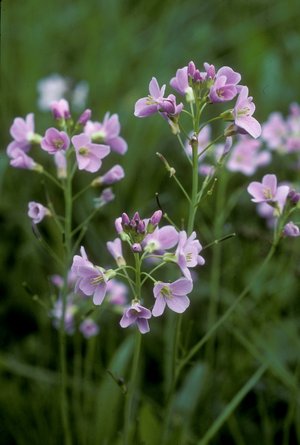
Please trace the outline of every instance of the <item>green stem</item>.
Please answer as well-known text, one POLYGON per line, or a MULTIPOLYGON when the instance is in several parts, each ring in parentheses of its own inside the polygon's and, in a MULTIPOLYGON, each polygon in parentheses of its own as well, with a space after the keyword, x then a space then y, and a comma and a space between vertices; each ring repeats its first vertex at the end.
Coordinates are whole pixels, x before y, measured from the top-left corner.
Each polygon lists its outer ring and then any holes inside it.
POLYGON ((133 443, 132 438, 133 434, 134 406, 134 400, 136 392, 136 388, 138 369, 139 359, 141 347, 141 333, 136 329, 136 336, 135 347, 132 366, 130 380, 128 387, 126 402, 125 406, 124 433, 124 445, 132 445, 133 443))
POLYGON ((72 442, 69 425, 68 411, 67 382, 66 349, 65 318, 68 290, 68 274, 71 262, 72 248, 72 179, 70 162, 67 163, 67 177, 64 183, 65 214, 64 240, 65 256, 64 286, 62 290, 62 314, 60 326, 60 356, 61 378, 61 412, 64 435, 64 443, 67 445, 71 445, 72 442))
POLYGON ((197 137, 191 141, 192 149, 192 193, 191 195, 189 211, 188 226, 187 230, 189 236, 193 232, 196 212, 197 212, 197 206, 198 184, 198 142, 197 137))

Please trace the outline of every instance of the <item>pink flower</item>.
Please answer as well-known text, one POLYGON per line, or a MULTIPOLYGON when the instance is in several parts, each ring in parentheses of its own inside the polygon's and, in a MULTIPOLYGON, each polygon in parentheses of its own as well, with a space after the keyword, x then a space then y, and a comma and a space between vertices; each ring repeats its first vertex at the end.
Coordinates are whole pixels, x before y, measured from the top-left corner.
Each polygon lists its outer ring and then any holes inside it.
POLYGON ((146 235, 146 236, 143 242, 143 246, 145 251, 151 252, 169 249, 173 247, 177 244, 178 240, 178 233, 174 227, 170 225, 168 225, 161 228, 156 228, 153 233, 146 235))
POLYGON ((19 117, 15 118, 11 127, 10 128, 10 133, 13 138, 18 144, 19 148, 21 148, 25 151, 29 150, 32 140, 34 136, 34 115, 35 114, 31 113, 27 115, 25 119, 19 117))
POLYGON ((291 221, 285 225, 283 230, 283 234, 288 237, 296 237, 300 236, 300 232, 299 227, 292 222, 291 221))
POLYGON ((284 142, 284 139, 287 133, 288 129, 286 123, 285 123, 281 114, 277 112, 270 114, 268 121, 263 124, 262 129, 262 138, 268 145, 272 149, 276 149, 281 148, 284 142))
POLYGON ((69 104, 65 99, 61 99, 57 101, 54 101, 50 104, 50 108, 53 114, 54 118, 58 120, 63 119, 70 119, 71 117, 70 111, 69 108, 69 104))
POLYGON ((92 319, 88 318, 87 318, 80 324, 79 329, 80 331, 86 339, 90 338, 97 335, 99 332, 99 327, 92 319))
POLYGON ((123 283, 117 280, 113 279, 112 279, 107 283, 107 287, 108 299, 111 304, 124 306, 127 300, 128 290, 127 286, 123 283))
POLYGON ((107 287, 107 283, 108 279, 104 269, 94 265, 89 261, 85 251, 83 247, 81 247, 81 256, 75 255, 73 259, 73 263, 71 269, 72 273, 76 276, 75 292, 79 291, 88 296, 93 296, 93 303, 96 305, 100 305, 103 301, 106 293, 107 287))
POLYGON ((90 137, 83 133, 72 137, 72 142, 74 146, 79 170, 85 170, 93 173, 99 170, 102 164, 102 159, 108 155, 111 149, 106 145, 92 143, 90 137))
POLYGON ((142 334, 146 333, 150 331, 148 321, 151 317, 151 311, 143 306, 136 302, 133 302, 129 308, 125 309, 121 320, 120 321, 120 325, 123 329, 133 324, 136 324, 139 330, 142 334))
POLYGON ((110 241, 106 243, 108 251, 112 255, 116 262, 119 267, 122 266, 126 265, 126 262, 123 256, 122 249, 122 244, 120 238, 116 238, 114 241, 110 241))
POLYGON ((175 89, 179 94, 187 96, 186 97, 188 102, 189 101, 194 101, 194 95, 193 90, 189 83, 189 75, 188 68, 187 66, 177 70, 176 75, 176 76, 171 79, 170 83, 171 87, 175 89))
POLYGON ((87 121, 87 122, 84 128, 84 133, 91 137, 92 141, 103 143, 110 146, 111 150, 123 155, 126 153, 128 147, 126 141, 121 137, 119 135, 121 127, 120 128, 119 118, 117 114, 113 114, 111 117, 109 113, 106 113, 103 122, 97 122, 87 121))
POLYGON ((152 312, 155 317, 162 315, 165 309, 166 305, 175 312, 179 313, 183 313, 187 309, 190 304, 190 300, 186 295, 191 292, 193 288, 193 282, 189 279, 185 278, 181 278, 172 283, 159 282, 154 286, 153 290, 154 296, 156 299, 152 312))
POLYGON ((41 143, 41 148, 46 151, 50 154, 54 154, 60 151, 65 151, 69 148, 70 142, 69 136, 68 136, 66 132, 57 130, 56 128, 50 128, 46 130, 45 135, 42 140, 41 143))
POLYGON ((32 220, 34 224, 37 224, 41 222, 44 218, 46 216, 51 214, 48 208, 44 207, 42 204, 35 202, 29 202, 28 205, 28 215, 32 220))
POLYGON ((179 234, 179 240, 177 248, 175 253, 176 261, 184 275, 187 279, 191 280, 191 274, 189 269, 198 265, 202 265, 206 262, 202 256, 198 255, 202 249, 200 242, 196 238, 196 232, 192 232, 192 234, 188 237, 186 231, 180 231, 179 234))
POLYGON ((241 137, 237 144, 232 148, 227 164, 228 170, 233 171, 237 171, 242 173, 248 176, 253 175, 258 167, 269 164, 271 160, 271 154, 266 151, 259 151, 261 146, 261 142, 245 136, 241 137))
POLYGON ((260 136, 261 132, 261 127, 258 121, 254 118, 252 116, 255 110, 255 106, 252 101, 252 97, 248 97, 248 88, 245 86, 243 86, 240 91, 236 104, 233 110, 234 121, 236 126, 242 133, 247 133, 256 138, 260 136))
POLYGON ((16 168, 32 170, 37 169, 39 168, 37 163, 30 157, 20 148, 15 146, 13 148, 13 143, 8 146, 7 153, 11 160, 10 159, 10 164, 11 166, 16 168))
POLYGON ((67 165, 66 156, 64 151, 56 151, 58 152, 54 153, 54 160, 57 170, 57 174, 58 178, 66 178, 67 176, 67 165))
POLYGON ((164 84, 161 89, 155 77, 153 77, 149 84, 149 96, 140 99, 136 102, 135 107, 134 115, 137 117, 146 117, 159 112, 167 119, 171 116, 176 116, 182 111, 183 105, 181 104, 177 105, 175 96, 171 94, 165 98, 164 96, 165 88, 164 84))
POLYGON ((288 186, 284 185, 277 187, 277 180, 276 175, 272 174, 268 174, 263 177, 262 183, 255 181, 250 183, 247 189, 248 193, 253 196, 252 201, 256 203, 266 202, 268 204, 274 206, 278 206, 278 210, 281 212, 283 208, 287 198, 290 189, 288 186))
POLYGON ((118 182, 124 178, 125 174, 124 169, 119 165, 115 165, 102 176, 95 178, 92 183, 93 186, 104 185, 110 185, 115 183, 118 182))
POLYGON ((212 103, 228 101, 234 98, 238 92, 237 84, 241 81, 241 75, 234 71, 230 67, 224 66, 219 69, 216 74, 214 84, 210 87, 209 97, 212 103))

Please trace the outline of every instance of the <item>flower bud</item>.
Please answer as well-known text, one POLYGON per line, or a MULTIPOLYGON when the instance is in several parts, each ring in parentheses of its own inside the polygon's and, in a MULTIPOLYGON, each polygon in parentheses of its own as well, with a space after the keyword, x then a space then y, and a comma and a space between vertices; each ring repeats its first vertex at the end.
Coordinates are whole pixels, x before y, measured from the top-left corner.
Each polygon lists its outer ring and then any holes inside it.
POLYGON ((142 247, 141 247, 140 243, 134 243, 132 246, 132 248, 133 252, 138 253, 142 251, 142 247))

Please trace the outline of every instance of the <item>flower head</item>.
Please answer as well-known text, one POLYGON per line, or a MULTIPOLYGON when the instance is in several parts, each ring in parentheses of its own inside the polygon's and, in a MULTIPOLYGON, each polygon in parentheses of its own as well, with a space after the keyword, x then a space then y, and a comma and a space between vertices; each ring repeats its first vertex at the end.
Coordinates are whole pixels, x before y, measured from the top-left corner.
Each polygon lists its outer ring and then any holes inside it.
POLYGON ((79 170, 85 170, 93 173, 99 170, 102 164, 102 159, 108 155, 111 149, 106 145, 92 143, 90 137, 83 133, 72 137, 72 142, 75 148, 76 156, 79 170))
POLYGON ((243 86, 240 91, 237 100, 236 104, 233 110, 234 122, 239 132, 243 133, 247 133, 256 138, 260 136, 261 132, 261 127, 258 121, 252 116, 255 110, 255 106, 252 101, 252 97, 248 97, 248 87, 243 86))
POLYGON ((149 332, 150 328, 147 320, 151 318, 151 311, 140 304, 134 301, 129 308, 125 309, 122 317, 120 321, 120 325, 123 329, 133 324, 136 324, 139 330, 143 334, 149 332))
POLYGON ((125 177, 125 173, 123 168, 119 165, 115 165, 102 176, 95 178, 92 183, 92 186, 105 185, 110 185, 120 181, 121 180, 125 177))
POLYGON ((263 178, 261 183, 254 181, 250 183, 247 189, 248 193, 253 197, 251 200, 256 203, 266 202, 268 204, 274 207, 278 207, 279 212, 281 212, 283 208, 290 190, 288 186, 284 185, 277 187, 277 179, 276 175, 272 174, 266 174, 263 178))
POLYGON ((30 149, 31 143, 34 137, 34 114, 30 112, 25 118, 25 119, 18 117, 14 119, 13 123, 10 128, 10 133, 14 140, 14 141, 18 143, 17 146, 26 152, 30 149))
POLYGON ((118 266, 122 266, 126 265, 126 262, 123 256, 122 249, 122 244, 120 238, 116 238, 114 241, 110 241, 106 243, 107 247, 108 250, 115 260, 118 266))
POLYGON ((99 332, 99 327, 92 319, 88 318, 87 318, 80 324, 79 329, 80 331, 86 339, 90 338, 97 335, 99 332))
POLYGON ((41 204, 33 201, 28 203, 28 215, 32 220, 34 224, 37 224, 41 222, 44 218, 46 216, 51 214, 48 208, 45 207, 41 204))
POLYGON ((134 115, 138 117, 146 117, 159 112, 167 119, 171 117, 176 116, 182 111, 183 105, 181 104, 177 105, 175 96, 171 94, 168 97, 164 98, 165 88, 164 84, 161 89, 155 77, 153 77, 149 84, 149 96, 140 99, 136 102, 135 107, 134 115))
POLYGON ((283 234, 288 237, 296 237, 300 236, 300 232, 299 227, 292 222, 291 221, 285 225, 283 230, 283 234))
POLYGON ((246 136, 243 136, 233 148, 231 151, 227 164, 228 170, 233 171, 237 171, 249 176, 255 173, 256 169, 261 166, 268 164, 271 160, 271 154, 266 151, 259 151, 261 146, 261 142, 246 136))
POLYGON ((128 147, 126 141, 121 137, 119 135, 121 127, 120 128, 119 118, 117 114, 110 115, 109 113, 106 113, 103 122, 97 122, 87 121, 84 129, 84 133, 91 137, 91 141, 99 143, 103 143, 110 146, 111 150, 116 152, 122 155, 126 153, 128 147))
POLYGON ((186 294, 191 292, 193 288, 193 282, 189 279, 185 278, 181 278, 172 283, 159 282, 154 286, 153 290, 154 296, 156 299, 152 312, 152 315, 156 317, 162 315, 166 306, 166 305, 175 312, 180 313, 184 312, 188 308, 190 301, 186 294))
POLYGON ((41 168, 35 161, 24 152, 24 150, 15 145, 15 142, 13 142, 8 146, 7 151, 7 153, 11 160, 10 159, 10 164, 11 166, 16 168, 32 170, 36 169, 41 168))
POLYGON ((93 302, 95 305, 99 305, 102 303, 106 293, 107 288, 108 274, 109 271, 105 271, 104 269, 94 265, 89 261, 85 251, 83 247, 81 247, 81 256, 77 255, 74 256, 72 265, 71 270, 76 277, 75 292, 81 291, 80 292, 87 296, 93 296, 93 302))
POLYGON ((69 148, 70 142, 69 136, 68 136, 66 132, 57 130, 57 129, 53 127, 46 130, 45 135, 42 140, 41 143, 41 148, 46 151, 50 154, 54 154, 60 151, 65 151, 69 148))
POLYGON ((53 115, 56 120, 65 119, 70 119, 71 117, 69 106, 69 103, 64 99, 59 99, 61 100, 51 102, 50 107, 53 115))
POLYGON ((182 271, 184 275, 187 279, 191 280, 191 275, 189 269, 198 265, 202 265, 206 262, 202 256, 198 255, 202 249, 200 242, 196 238, 196 233, 194 232, 188 237, 186 231, 180 231, 179 234, 179 240, 177 248, 175 254, 177 263, 182 271))

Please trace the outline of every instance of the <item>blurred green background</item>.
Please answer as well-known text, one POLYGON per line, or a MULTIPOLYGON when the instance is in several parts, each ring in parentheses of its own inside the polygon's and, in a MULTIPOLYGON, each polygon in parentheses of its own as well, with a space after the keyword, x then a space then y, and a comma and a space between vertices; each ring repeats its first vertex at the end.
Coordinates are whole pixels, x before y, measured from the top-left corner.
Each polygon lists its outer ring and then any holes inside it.
MULTIPOLYGON (((25 171, 11 169, 4 150, 10 141, 9 128, 14 118, 35 112, 37 131, 42 134, 53 123, 50 114, 39 111, 37 104, 37 81, 55 72, 77 81, 86 80, 90 88, 87 105, 92 109, 94 120, 102 120, 106 111, 119 113, 123 135, 128 143, 128 153, 122 158, 115 156, 114 161, 122 164, 126 172, 126 179, 115 187, 117 197, 91 225, 84 244, 93 257, 101 257, 105 242, 115 236, 112 221, 124 211, 130 213, 138 208, 145 218, 156 208, 155 192, 159 192, 162 204, 171 216, 178 215, 185 210, 155 153, 161 151, 171 160, 184 181, 186 167, 175 138, 171 135, 164 121, 157 116, 142 121, 133 117, 134 102, 148 93, 148 84, 152 76, 167 84, 178 68, 192 60, 200 67, 204 61, 219 66, 228 65, 242 74, 242 83, 248 86, 256 106, 256 118, 262 123, 275 109, 287 114, 289 103, 299 100, 300 57, 299 0, 219 0, 201 1, 71 0, 42 2, 37 0, 1 0, 1 76, 2 80, 0 178, 0 278, 1 304, 0 308, 1 376, 0 414, 1 418, 0 444, 40 444, 48 421, 52 426, 56 423, 55 408, 51 409, 51 419, 44 419, 51 404, 44 389, 52 378, 46 374, 36 375, 36 381, 31 378, 35 364, 55 367, 55 340, 51 339, 49 321, 44 313, 24 290, 22 282, 26 281, 35 293, 45 296, 49 290, 48 277, 53 271, 45 253, 39 249, 26 215, 28 200, 44 200, 44 190, 39 177, 25 171), (18 428, 13 433, 16 416, 18 428), (34 425, 32 433, 26 426, 34 425), (34 367, 26 369, 26 362, 34 367)), ((296 335, 300 304, 294 300, 299 294, 299 244, 296 240, 281 249, 280 255, 266 274, 267 286, 263 281, 256 284, 254 296, 259 307, 244 306, 234 323, 240 327, 239 338, 229 333, 221 339, 220 363, 228 367, 217 368, 218 391, 229 400, 253 371, 253 353, 242 344, 241 330, 254 332, 260 354, 272 354, 279 379, 271 375, 261 383, 260 393, 250 396, 239 414, 231 418, 215 443, 238 444, 296 444, 295 412, 299 415, 298 392, 296 381, 299 370, 299 340, 296 335)), ((258 261, 263 258, 268 247, 268 233, 245 194, 241 198, 241 208, 236 207, 230 217, 226 231, 238 231, 239 235, 223 253, 222 285, 229 300, 248 282, 258 261)), ((195 403, 194 431, 201 436, 222 408, 223 399, 216 395, 215 404, 206 412, 195 403)), ((210 201, 199 220, 200 239, 205 244, 213 240, 214 203, 210 201), (201 236, 201 221, 206 228, 201 236)), ((202 335, 205 325, 204 305, 209 294, 210 252, 207 256, 207 270, 201 275, 203 304, 198 300, 200 323, 193 335, 202 335)), ((157 364, 160 356, 149 339, 146 348, 150 358, 157 364)), ((87 194, 85 201, 76 210, 79 220, 89 208, 91 195, 87 194)), ((228 193, 247 182, 238 174, 228 186, 228 193)), ((157 400, 156 381, 150 382, 147 395, 157 400)), ((60 443, 58 426, 53 437, 44 443, 60 443)), ((287 179, 297 179, 296 174, 287 172, 287 179)), ((208 397, 204 390, 203 398, 199 397, 203 404, 208 397)), ((79 188, 85 179, 79 179, 79 188)))

